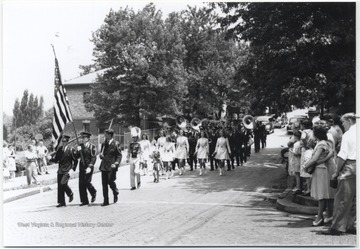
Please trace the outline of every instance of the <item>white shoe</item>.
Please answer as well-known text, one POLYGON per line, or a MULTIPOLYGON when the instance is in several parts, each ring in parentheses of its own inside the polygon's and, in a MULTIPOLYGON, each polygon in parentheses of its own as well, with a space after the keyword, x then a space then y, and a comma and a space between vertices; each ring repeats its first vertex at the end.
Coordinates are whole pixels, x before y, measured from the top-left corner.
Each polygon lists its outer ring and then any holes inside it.
POLYGON ((219 175, 222 176, 222 172, 221 171, 219 175))
POLYGON ((333 217, 326 217, 328 218, 324 218, 324 223, 328 223, 332 221, 333 219, 333 217))

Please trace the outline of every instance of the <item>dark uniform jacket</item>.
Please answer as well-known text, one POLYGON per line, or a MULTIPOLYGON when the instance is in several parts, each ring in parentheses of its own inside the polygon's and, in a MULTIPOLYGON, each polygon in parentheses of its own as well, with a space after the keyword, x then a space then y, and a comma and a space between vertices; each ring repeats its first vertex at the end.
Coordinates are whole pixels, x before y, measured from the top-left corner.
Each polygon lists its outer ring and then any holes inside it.
POLYGON ((245 132, 239 131, 241 132, 237 132, 235 133, 236 141, 236 147, 239 149, 245 147, 247 144, 247 137, 245 132))
POLYGON ((117 141, 113 140, 112 140, 110 144, 106 140, 101 146, 101 153, 100 157, 102 160, 100 167, 101 172, 102 171, 110 171, 112 170, 111 165, 114 164, 116 165, 116 170, 119 166, 122 158, 122 155, 120 145, 117 141))
POLYGON ((195 153, 197 141, 194 136, 190 136, 188 140, 189 144, 189 154, 193 155, 195 153))
POLYGON ((94 165, 96 161, 96 148, 94 144, 88 143, 87 146, 83 144, 79 145, 82 147, 82 152, 85 163, 85 166, 81 158, 81 156, 80 151, 76 151, 76 156, 80 162, 80 169, 83 170, 87 169, 88 168, 90 164, 94 165))
POLYGON ((236 151, 236 138, 234 133, 230 135, 229 134, 228 139, 231 152, 236 151))
POLYGON ((77 166, 78 161, 75 155, 76 154, 75 149, 68 146, 67 147, 65 151, 64 150, 64 146, 61 146, 57 151, 54 160, 55 163, 59 163, 59 168, 57 173, 60 174, 66 174, 73 168, 77 166))

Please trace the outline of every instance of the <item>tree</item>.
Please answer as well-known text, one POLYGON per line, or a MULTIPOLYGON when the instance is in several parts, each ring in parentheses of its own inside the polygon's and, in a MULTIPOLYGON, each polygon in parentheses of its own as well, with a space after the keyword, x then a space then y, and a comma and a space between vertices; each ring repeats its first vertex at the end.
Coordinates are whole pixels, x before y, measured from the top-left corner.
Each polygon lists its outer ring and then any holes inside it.
POLYGON ((96 118, 102 123, 115 117, 120 123, 127 124, 139 125, 142 115, 161 114, 159 115, 178 113, 183 95, 187 93, 186 84, 186 73, 183 67, 182 62, 185 52, 180 36, 177 18, 175 14, 164 22, 161 12, 156 10, 154 4, 150 4, 137 13, 127 8, 116 12, 112 10, 108 14, 102 27, 93 34, 92 40, 95 45, 94 52, 96 68, 107 69, 103 75, 96 81, 100 84, 95 84, 89 97, 85 102, 87 110, 93 111, 96 118))
POLYGON ((15 129, 20 126, 20 118, 21 114, 20 109, 20 103, 18 98, 17 97, 14 104, 13 113, 13 128, 15 129))
POLYGON ((33 93, 31 93, 29 99, 27 106, 27 111, 26 115, 27 117, 26 124, 34 124, 36 120, 36 116, 37 116, 34 97, 33 93))
POLYGON ((355 3, 252 3, 222 3, 218 5, 227 16, 220 19, 222 26, 228 28, 228 38, 249 42, 252 55, 237 71, 237 79, 242 82, 249 95, 256 96, 251 106, 259 111, 267 105, 282 112, 292 105, 300 107, 318 105, 321 109, 339 106, 340 103, 348 111, 355 111, 355 3))
POLYGON ((26 89, 23 94, 23 98, 22 96, 20 107, 19 110, 20 110, 19 114, 18 125, 20 127, 26 124, 28 124, 28 102, 29 94, 27 89, 26 89))
POLYGON ((38 110, 37 115, 38 118, 43 118, 44 112, 44 101, 43 96, 40 96, 40 99, 39 104, 37 110, 38 110))
POLYGON ((8 137, 8 132, 7 128, 5 124, 3 124, 3 141, 6 141, 8 137))

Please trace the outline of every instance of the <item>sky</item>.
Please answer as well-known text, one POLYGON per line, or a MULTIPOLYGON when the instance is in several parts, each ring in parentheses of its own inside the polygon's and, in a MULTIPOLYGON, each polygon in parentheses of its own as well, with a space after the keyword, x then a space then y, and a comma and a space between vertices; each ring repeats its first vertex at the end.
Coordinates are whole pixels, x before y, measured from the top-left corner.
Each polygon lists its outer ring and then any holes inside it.
MULTIPOLYGON (((3 13, 2 26, 2 76, 3 112, 8 115, 12 115, 15 99, 21 99, 26 88, 37 97, 44 96, 44 110, 53 107, 54 60, 54 56, 51 44, 54 45, 63 81, 78 77, 80 73, 79 65, 88 65, 93 63, 92 53, 93 49, 93 44, 90 40, 93 32, 100 28, 110 9, 116 10, 128 6, 136 11, 141 9, 150 2, 142 1, 114 1, 110 2, 104 1, 78 1, 74 2, 66 1, 61 2, 55 1, 3 1, 2 9, 3 13)), ((184 10, 186 6, 203 5, 201 1, 160 1, 153 1, 157 7, 163 12, 163 16, 167 16, 170 12, 184 10)))

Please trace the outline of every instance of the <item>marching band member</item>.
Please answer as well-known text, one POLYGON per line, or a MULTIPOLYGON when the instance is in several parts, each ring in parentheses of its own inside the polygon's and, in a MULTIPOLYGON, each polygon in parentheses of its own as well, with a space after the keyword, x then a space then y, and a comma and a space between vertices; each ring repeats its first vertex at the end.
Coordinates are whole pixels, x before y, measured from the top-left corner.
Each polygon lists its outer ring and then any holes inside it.
POLYGON ((197 169, 197 159, 195 154, 197 141, 197 137, 198 137, 196 133, 194 132, 195 133, 190 133, 190 136, 188 137, 189 147, 189 154, 188 163, 190 166, 190 171, 193 171, 194 168, 197 169))
POLYGON ((177 137, 176 144, 176 149, 175 156, 178 160, 180 173, 179 174, 181 175, 185 173, 185 161, 188 157, 189 149, 189 145, 187 137, 184 136, 184 131, 182 130, 179 131, 179 136, 177 137))
POLYGON ((142 136, 142 140, 139 142, 141 146, 143 154, 142 155, 141 168, 143 172, 143 175, 147 175, 148 173, 148 162, 150 161, 151 145, 150 140, 149 142, 148 137, 146 133, 145 132, 142 136))
POLYGON ((222 130, 221 129, 219 133, 220 137, 217 140, 215 150, 213 154, 214 155, 216 159, 218 159, 220 170, 220 176, 223 175, 224 175, 224 169, 225 160, 226 160, 230 159, 229 154, 231 152, 228 140, 224 135, 224 131, 222 130))
POLYGON ((164 145, 163 158, 163 164, 166 171, 166 176, 169 180, 171 173, 171 177, 173 176, 174 172, 173 170, 172 172, 172 166, 171 164, 174 159, 175 148, 174 143, 171 142, 171 140, 170 136, 166 136, 166 141, 164 145))
MULTIPOLYGON (((160 137, 157 140, 157 149, 160 153, 160 158, 162 161, 163 157, 164 148, 163 148, 166 141, 166 135, 164 131, 162 130, 161 129, 159 133, 160 137)), ((162 171, 162 175, 164 174, 163 169, 161 169, 162 171)))
POLYGON ((129 146, 128 151, 127 158, 127 162, 130 163, 130 179, 131 189, 129 190, 135 190, 136 188, 135 182, 135 178, 136 176, 137 184, 137 188, 139 189, 141 185, 140 172, 140 163, 142 156, 142 149, 140 143, 139 144, 138 140, 140 137, 141 132, 140 128, 136 127, 132 127, 131 130, 131 134, 133 141, 129 146))
POLYGON ((203 131, 200 132, 200 137, 197 141, 195 154, 196 154, 200 164, 200 172, 199 174, 201 177, 202 173, 202 169, 204 169, 204 174, 206 174, 207 173, 206 168, 206 161, 208 157, 209 153, 209 145, 208 138, 205 137, 205 132, 203 131))

